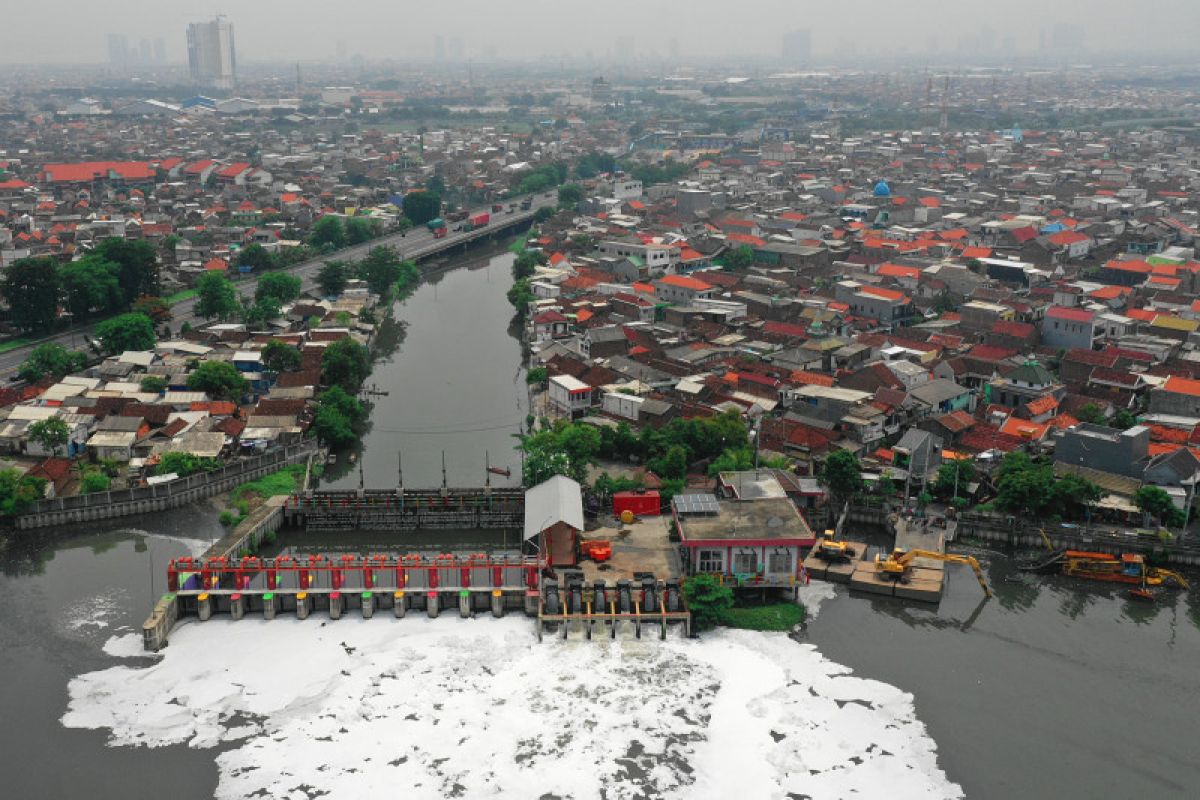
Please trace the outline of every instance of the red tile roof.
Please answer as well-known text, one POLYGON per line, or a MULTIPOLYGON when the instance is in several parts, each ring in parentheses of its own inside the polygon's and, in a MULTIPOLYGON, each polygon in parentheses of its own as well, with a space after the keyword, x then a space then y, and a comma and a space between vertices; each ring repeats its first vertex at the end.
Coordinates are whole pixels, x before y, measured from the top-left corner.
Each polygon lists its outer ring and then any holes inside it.
POLYGON ((1093 312, 1083 309, 1058 306, 1051 306, 1046 312, 1046 317, 1054 319, 1058 319, 1077 322, 1092 322, 1094 318, 1093 312))
POLYGON ((1193 396, 1200 397, 1200 380, 1195 380, 1178 377, 1170 377, 1163 386, 1163 389, 1168 392, 1193 396))
POLYGON ((679 275, 666 275, 660 279, 660 282, 667 285, 697 291, 707 291, 713 289, 714 287, 698 279, 687 276, 679 275))
POLYGON ((87 182, 115 175, 126 180, 142 180, 155 178, 156 172, 154 168, 149 162, 131 162, 100 161, 94 162, 46 164, 43 168, 41 174, 43 180, 53 183, 72 182, 87 182))

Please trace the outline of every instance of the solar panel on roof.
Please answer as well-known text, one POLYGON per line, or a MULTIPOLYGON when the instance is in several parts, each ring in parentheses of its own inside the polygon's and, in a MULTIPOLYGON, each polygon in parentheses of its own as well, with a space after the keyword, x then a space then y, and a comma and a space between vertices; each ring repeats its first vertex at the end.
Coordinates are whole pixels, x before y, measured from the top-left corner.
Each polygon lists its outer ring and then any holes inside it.
POLYGON ((689 494, 675 497, 673 503, 677 512, 684 515, 696 514, 701 515, 715 515, 719 513, 719 505, 716 497, 711 494, 689 494))

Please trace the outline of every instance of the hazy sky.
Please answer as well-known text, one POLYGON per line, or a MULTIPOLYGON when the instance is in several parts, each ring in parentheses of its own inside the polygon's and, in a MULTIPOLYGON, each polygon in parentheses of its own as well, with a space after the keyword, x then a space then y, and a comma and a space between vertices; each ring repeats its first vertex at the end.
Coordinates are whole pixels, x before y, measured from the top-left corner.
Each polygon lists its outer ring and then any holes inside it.
POLYGON ((904 52, 918 58, 928 49, 951 53, 974 50, 977 41, 992 41, 1000 48, 1009 36, 1018 51, 1037 51, 1040 31, 1061 24, 1086 27, 1087 50, 1156 53, 1200 48, 1195 42, 1200 26, 1200 0, 1061 0, 1052 4, 1039 0, 796 0, 603 0, 594 4, 575 0, 281 0, 108 0, 3 0, 4 35, 0 63, 102 62, 107 59, 107 33, 126 33, 135 49, 139 38, 165 38, 168 59, 184 61, 186 24, 222 11, 235 23, 239 61, 332 59, 341 39, 348 54, 374 58, 432 57, 434 34, 462 39, 466 55, 480 57, 491 47, 498 56, 510 58, 592 52, 599 59, 614 51, 618 37, 631 37, 637 54, 645 59, 666 56, 675 38, 680 56, 778 54, 780 33, 795 28, 811 29, 816 58, 835 53, 904 52))

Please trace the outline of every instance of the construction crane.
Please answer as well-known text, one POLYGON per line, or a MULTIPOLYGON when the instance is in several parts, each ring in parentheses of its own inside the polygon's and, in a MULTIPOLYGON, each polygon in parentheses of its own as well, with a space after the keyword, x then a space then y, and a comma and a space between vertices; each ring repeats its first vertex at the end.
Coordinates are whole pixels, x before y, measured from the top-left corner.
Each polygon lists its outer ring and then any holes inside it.
POLYGON ((913 562, 917 558, 928 558, 944 562, 966 564, 973 570, 986 596, 990 598, 992 594, 979 563, 974 557, 948 554, 916 549, 907 551, 902 548, 896 548, 887 558, 877 554, 875 562, 877 574, 881 577, 897 581, 904 581, 909 577, 913 562))
POLYGON ((823 538, 819 540, 813 552, 817 557, 827 562, 840 562, 852 560, 857 554, 853 544, 843 541, 836 541, 836 531, 827 529, 823 538))

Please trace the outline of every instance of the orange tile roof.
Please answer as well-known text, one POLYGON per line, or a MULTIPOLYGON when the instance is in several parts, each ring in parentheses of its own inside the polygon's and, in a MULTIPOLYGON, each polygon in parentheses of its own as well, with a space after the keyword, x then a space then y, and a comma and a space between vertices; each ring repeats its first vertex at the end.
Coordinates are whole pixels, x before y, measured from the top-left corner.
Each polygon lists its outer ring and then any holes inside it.
POLYGON ((1167 380, 1163 386, 1164 390, 1173 393, 1200 397, 1200 380, 1188 379, 1176 376, 1172 376, 1167 380))
POLYGON ((675 287, 697 291, 707 291, 713 289, 714 287, 698 279, 689 276, 677 275, 667 275, 659 279, 661 283, 675 287))
POLYGON ((889 300, 896 301, 905 299, 906 295, 902 292, 882 288, 873 286, 861 286, 858 292, 889 300))

